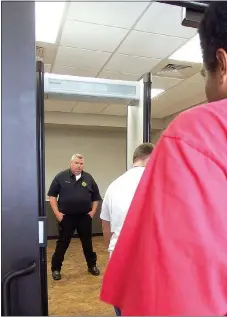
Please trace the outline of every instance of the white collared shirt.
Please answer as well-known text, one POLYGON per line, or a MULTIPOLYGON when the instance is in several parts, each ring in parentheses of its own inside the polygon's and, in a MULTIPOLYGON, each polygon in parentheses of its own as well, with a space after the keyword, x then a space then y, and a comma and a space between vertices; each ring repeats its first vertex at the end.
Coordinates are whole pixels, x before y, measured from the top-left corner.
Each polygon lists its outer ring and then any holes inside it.
POLYGON ((103 220, 110 222, 111 230, 112 235, 108 250, 110 253, 114 250, 116 244, 122 228, 125 219, 133 198, 136 190, 141 178, 145 168, 143 167, 136 167, 132 168, 122 175, 109 185, 107 190, 103 201, 102 206, 100 217, 103 220))
POLYGON ((77 181, 81 178, 81 174, 74 176, 76 177, 76 181, 77 181))

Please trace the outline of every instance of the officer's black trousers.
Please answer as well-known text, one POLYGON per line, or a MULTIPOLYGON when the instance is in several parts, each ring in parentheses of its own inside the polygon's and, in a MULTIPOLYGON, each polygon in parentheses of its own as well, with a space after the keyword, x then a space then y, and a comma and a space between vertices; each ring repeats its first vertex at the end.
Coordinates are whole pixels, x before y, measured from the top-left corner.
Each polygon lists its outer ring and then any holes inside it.
POLYGON ((64 215, 63 219, 59 225, 59 237, 56 244, 56 248, 52 258, 52 271, 60 271, 64 260, 64 256, 69 246, 70 242, 76 228, 78 234, 81 241, 84 254, 87 264, 88 268, 92 268, 96 263, 97 257, 95 252, 93 252, 92 239, 92 221, 91 217, 87 214, 81 214, 73 216, 64 215))

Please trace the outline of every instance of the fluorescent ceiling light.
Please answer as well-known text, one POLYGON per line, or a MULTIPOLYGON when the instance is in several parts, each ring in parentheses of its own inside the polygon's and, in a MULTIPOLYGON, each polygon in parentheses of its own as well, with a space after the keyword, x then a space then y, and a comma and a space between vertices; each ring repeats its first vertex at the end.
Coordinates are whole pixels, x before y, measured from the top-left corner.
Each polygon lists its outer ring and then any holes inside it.
POLYGON ((202 53, 200 43, 199 35, 198 34, 192 38, 188 41, 181 47, 168 58, 174 60, 187 62, 198 63, 203 63, 202 53))
POLYGON ((43 1, 45 2, 35 2, 35 13, 36 35, 36 41, 44 42, 49 43, 55 43, 63 14, 65 5, 65 2, 49 2, 43 1))
POLYGON ((165 91, 164 89, 151 89, 151 99, 155 98, 156 97, 165 91))

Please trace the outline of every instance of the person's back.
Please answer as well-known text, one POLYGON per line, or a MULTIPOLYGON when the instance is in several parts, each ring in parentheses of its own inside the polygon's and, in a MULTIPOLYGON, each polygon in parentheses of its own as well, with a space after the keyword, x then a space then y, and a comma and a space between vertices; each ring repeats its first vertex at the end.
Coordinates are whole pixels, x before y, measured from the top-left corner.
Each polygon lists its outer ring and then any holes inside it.
POLYGON ((102 208, 100 218, 102 219, 104 236, 108 249, 111 254, 114 249, 116 244, 126 217, 133 198, 141 178, 150 155, 153 149, 153 145, 149 143, 144 143, 137 147, 134 153, 133 158, 133 164, 132 168, 127 171, 113 182, 109 186, 107 190, 102 204, 102 208))
POLYGON ((148 315, 152 316, 193 315, 203 316, 226 315, 227 311, 227 223, 226 218, 227 194, 227 2, 212 2, 200 25, 199 31, 206 75, 206 95, 210 103, 193 108, 179 115, 170 125, 162 135, 156 147, 138 188, 116 248, 105 274, 101 295, 102 300, 120 308, 123 315, 138 316, 148 315), (135 252, 139 259, 138 263, 133 261, 135 252), (124 261, 123 256, 132 264, 128 266, 124 261), (141 234, 134 235, 139 229, 141 234), (114 282, 117 275, 118 281, 114 282))
POLYGON ((102 212, 100 216, 102 220, 110 221, 111 231, 112 234, 108 250, 110 253, 114 250, 116 243, 121 231, 124 221, 137 188, 141 178, 144 171, 144 167, 134 167, 129 170, 122 175, 111 184, 108 189, 106 193, 105 199, 102 206, 102 212), (106 213, 110 214, 106 218, 106 213))

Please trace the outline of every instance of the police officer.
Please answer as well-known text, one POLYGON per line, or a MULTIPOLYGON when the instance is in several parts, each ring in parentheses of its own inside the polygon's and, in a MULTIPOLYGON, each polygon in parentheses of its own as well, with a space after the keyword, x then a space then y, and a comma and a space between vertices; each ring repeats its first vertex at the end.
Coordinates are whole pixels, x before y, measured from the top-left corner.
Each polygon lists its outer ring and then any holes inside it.
POLYGON ((79 154, 73 154, 70 164, 70 168, 59 173, 52 182, 48 193, 51 207, 57 219, 59 226, 59 237, 56 244, 56 248, 52 258, 52 276, 54 280, 61 280, 61 269, 65 254, 68 248, 75 229, 77 230, 79 237, 81 241, 84 254, 88 268, 88 272, 97 277, 100 273, 96 265, 97 257, 95 252, 93 252, 92 239, 92 219, 97 211, 98 204, 101 199, 98 187, 96 183, 91 175, 83 171, 84 163, 84 157, 79 154))

